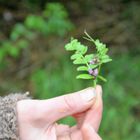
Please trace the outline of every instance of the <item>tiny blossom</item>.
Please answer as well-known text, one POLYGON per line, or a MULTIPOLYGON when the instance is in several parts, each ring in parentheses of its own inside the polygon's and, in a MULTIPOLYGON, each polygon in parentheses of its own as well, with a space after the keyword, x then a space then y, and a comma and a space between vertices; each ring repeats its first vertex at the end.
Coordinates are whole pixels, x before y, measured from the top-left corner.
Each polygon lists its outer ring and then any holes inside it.
POLYGON ((99 63, 99 59, 97 58, 95 58, 93 59, 94 63, 99 63))
POLYGON ((97 77, 97 76, 99 72, 98 73, 98 68, 94 69, 90 69, 88 70, 89 74, 94 76, 97 77))
POLYGON ((90 64, 95 64, 94 60, 90 60, 89 63, 90 64))
POLYGON ((93 70, 93 75, 96 77, 97 76, 99 72, 97 68, 93 70))
POLYGON ((90 59, 89 64, 91 64, 91 65, 99 63, 99 59, 97 58, 95 58, 91 60, 90 59))
POLYGON ((93 69, 89 69, 88 71, 90 75, 93 75, 93 69))

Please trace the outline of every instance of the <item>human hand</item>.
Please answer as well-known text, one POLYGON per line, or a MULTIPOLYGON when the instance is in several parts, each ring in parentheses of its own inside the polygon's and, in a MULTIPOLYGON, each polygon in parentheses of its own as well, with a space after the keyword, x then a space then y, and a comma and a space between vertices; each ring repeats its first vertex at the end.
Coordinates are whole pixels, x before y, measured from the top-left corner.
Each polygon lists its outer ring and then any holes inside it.
POLYGON ((92 88, 88 88, 84 90, 71 94, 69 94, 62 96, 46 100, 22 100, 17 103, 17 110, 18 118, 19 130, 20 140, 101 140, 100 136, 97 133, 100 123, 102 115, 102 91, 100 86, 97 86, 96 89, 92 88), (66 117, 67 116, 72 116, 77 120, 77 124, 72 127, 67 126, 69 125, 58 124, 55 122, 62 118, 66 117))

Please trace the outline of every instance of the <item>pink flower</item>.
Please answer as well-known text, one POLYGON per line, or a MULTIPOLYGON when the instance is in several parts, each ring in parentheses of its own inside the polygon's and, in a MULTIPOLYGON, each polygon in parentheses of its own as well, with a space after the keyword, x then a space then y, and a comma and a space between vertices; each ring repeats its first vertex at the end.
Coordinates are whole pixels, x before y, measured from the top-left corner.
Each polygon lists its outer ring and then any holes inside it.
POLYGON ((98 69, 97 68, 93 70, 93 75, 96 77, 98 74, 98 69))
POLYGON ((89 74, 94 76, 97 77, 98 73, 98 68, 94 69, 90 69, 88 70, 89 74))
POLYGON ((93 75, 93 69, 89 69, 88 71, 90 75, 93 75))

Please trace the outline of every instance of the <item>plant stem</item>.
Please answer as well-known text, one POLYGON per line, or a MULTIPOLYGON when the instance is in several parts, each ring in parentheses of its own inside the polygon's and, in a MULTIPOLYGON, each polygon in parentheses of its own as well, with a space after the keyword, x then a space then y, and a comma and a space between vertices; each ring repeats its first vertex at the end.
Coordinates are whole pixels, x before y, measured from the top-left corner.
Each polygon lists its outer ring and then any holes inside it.
POLYGON ((100 63, 98 70, 98 75, 100 73, 101 65, 100 63))
POLYGON ((96 87, 96 80, 97 79, 93 80, 93 87, 96 87))
POLYGON ((86 40, 87 38, 87 40, 92 42, 95 43, 94 39, 85 31, 84 33, 85 33, 88 38, 85 37, 86 40))

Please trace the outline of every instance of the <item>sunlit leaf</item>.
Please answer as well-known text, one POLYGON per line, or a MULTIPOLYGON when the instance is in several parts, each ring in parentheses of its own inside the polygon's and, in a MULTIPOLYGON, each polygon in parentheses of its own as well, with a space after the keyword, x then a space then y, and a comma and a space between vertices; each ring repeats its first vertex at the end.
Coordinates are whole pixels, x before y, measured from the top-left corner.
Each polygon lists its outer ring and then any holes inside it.
POLYGON ((73 64, 86 64, 86 62, 82 59, 79 58, 75 60, 74 59, 73 64))
POLYGON ((94 77, 88 74, 81 74, 76 77, 78 79, 93 79, 94 77))
POLYGON ((87 54, 89 55, 85 55, 85 58, 87 62, 88 62, 94 58, 94 54, 87 54))
POLYGON ((77 71, 88 71, 88 67, 84 66, 79 66, 77 69, 77 71))
POLYGON ((77 54, 73 54, 71 57, 72 60, 76 59, 81 58, 81 54, 75 53, 77 54))

